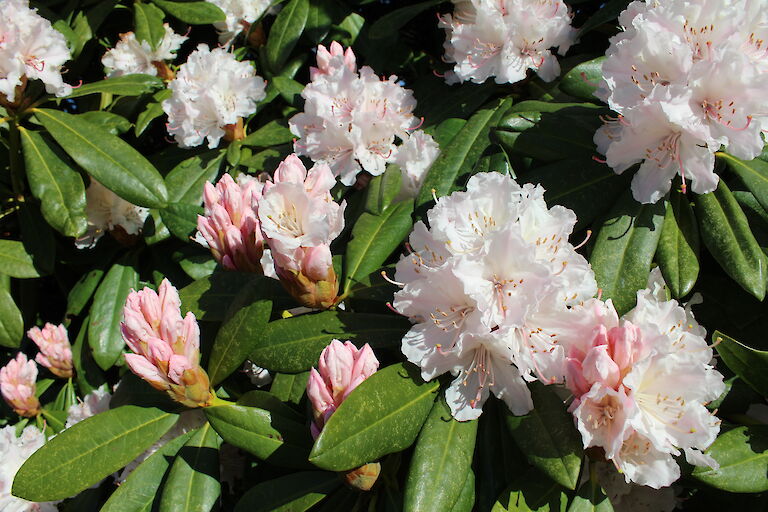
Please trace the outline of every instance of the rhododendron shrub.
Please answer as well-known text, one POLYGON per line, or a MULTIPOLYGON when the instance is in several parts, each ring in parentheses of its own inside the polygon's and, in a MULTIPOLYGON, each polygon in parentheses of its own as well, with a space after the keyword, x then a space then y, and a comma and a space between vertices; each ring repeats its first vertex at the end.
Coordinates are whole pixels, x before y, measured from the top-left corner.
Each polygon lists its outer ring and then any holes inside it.
POLYGON ((766 292, 768 285, 768 3, 764 0, 448 0, 444 2, 361 0, 0 0, 0 511, 224 510, 497 512, 517 510, 763 510, 768 489, 768 358, 766 292))

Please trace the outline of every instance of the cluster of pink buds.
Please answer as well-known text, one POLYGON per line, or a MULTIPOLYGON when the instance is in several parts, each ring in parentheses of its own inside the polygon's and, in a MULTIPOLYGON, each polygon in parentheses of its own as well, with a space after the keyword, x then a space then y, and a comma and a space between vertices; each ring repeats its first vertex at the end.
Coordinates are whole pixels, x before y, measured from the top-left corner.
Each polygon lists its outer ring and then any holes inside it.
POLYGON ((54 325, 50 323, 46 323, 42 329, 35 327, 31 328, 27 333, 28 337, 37 345, 40 350, 35 359, 38 363, 47 368, 56 376, 62 378, 70 378, 73 374, 73 368, 72 353, 67 331, 64 325, 54 325))
POLYGON ((18 415, 25 417, 33 417, 41 413, 40 403, 36 395, 36 380, 38 373, 37 367, 34 361, 28 360, 25 354, 20 353, 5 366, 0 369, 0 390, 4 399, 18 415))
POLYGON ((200 357, 199 346, 200 332, 195 316, 190 311, 183 319, 180 310, 180 300, 177 290, 165 278, 159 288, 159 294, 149 288, 130 292, 124 308, 124 320, 121 326, 123 339, 134 353, 125 355, 126 362, 131 370, 155 388, 165 392, 174 400, 188 407, 201 407, 210 405, 215 398, 207 374, 199 365, 200 357))

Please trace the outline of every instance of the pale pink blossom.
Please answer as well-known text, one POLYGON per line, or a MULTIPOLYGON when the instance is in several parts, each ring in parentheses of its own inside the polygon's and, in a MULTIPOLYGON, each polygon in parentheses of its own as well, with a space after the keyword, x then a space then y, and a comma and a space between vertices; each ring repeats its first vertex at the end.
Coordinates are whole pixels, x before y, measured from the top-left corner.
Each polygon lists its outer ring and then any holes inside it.
POLYGON ((13 481, 18 471, 28 458, 44 445, 46 441, 46 435, 33 425, 26 426, 17 437, 17 425, 8 425, 0 429, 0 478, 0 510, 7 512, 58 512, 57 502, 31 502, 13 495, 12 490, 13 481))
POLYGON ((255 179, 240 179, 236 182, 229 174, 224 174, 216 185, 206 182, 204 190, 204 200, 205 212, 203 216, 198 216, 198 242, 209 247, 214 257, 225 269, 249 272, 262 273, 261 259, 264 251, 264 242, 260 224, 255 210, 262 193, 263 184, 255 179))
POLYGON ((15 359, 11 359, 0 371, 0 390, 5 400, 14 410, 18 415, 26 417, 33 417, 41 413, 40 403, 35 394, 38 371, 36 363, 32 360, 28 360, 26 354, 18 353, 15 359))
POLYGON ((394 157, 393 163, 397 164, 400 168, 402 179, 398 198, 416 198, 427 173, 440 153, 439 146, 432 136, 421 130, 415 130, 398 149, 394 157))
POLYGON ((120 39, 113 48, 107 51, 102 58, 102 63, 106 69, 108 77, 115 77, 134 73, 147 74, 164 78, 173 78, 166 62, 174 59, 176 52, 188 37, 175 33, 166 22, 163 26, 164 32, 162 37, 153 50, 148 41, 137 39, 134 32, 120 33, 120 39))
POLYGON ((85 396, 82 400, 68 408, 65 428, 69 428, 77 423, 95 415, 109 410, 110 401, 112 397, 111 393, 105 389, 96 389, 85 396))
POLYGON ((353 73, 357 71, 356 57, 351 47, 344 50, 342 45, 334 40, 327 49, 324 45, 318 45, 316 58, 318 67, 310 66, 310 80, 314 80, 318 75, 330 75, 335 73, 337 66, 342 65, 349 69, 353 73), (334 57, 340 57, 339 59, 334 57))
POLYGON ((182 319, 178 292, 165 278, 159 288, 159 293, 149 288, 138 291, 131 291, 124 306, 121 330, 124 341, 133 352, 125 355, 125 360, 131 370, 158 390, 165 391, 175 400, 189 407, 209 406, 214 397, 206 372, 199 366, 200 358, 199 346, 200 330, 194 315, 191 311, 182 319))
POLYGON ((43 328, 35 327, 31 328, 27 333, 28 337, 37 345, 40 350, 35 359, 38 363, 47 368, 58 377, 67 378, 71 377, 73 373, 72 353, 67 331, 64 325, 54 325, 47 322, 43 328))
POLYGON ((318 364, 318 369, 312 368, 307 386, 307 393, 312 405, 314 420, 311 427, 313 437, 318 437, 328 419, 354 389, 377 370, 379 366, 379 362, 368 344, 359 349, 349 341, 343 343, 335 339, 322 351, 318 364))

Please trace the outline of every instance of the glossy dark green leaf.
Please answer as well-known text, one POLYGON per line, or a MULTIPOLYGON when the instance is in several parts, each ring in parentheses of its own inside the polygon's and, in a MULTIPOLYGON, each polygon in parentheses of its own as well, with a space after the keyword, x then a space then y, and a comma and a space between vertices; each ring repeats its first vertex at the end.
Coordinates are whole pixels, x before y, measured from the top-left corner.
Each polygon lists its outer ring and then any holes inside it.
POLYGON ((567 510, 567 512, 613 512, 614 509, 609 499, 606 495, 604 490, 600 486, 600 484, 593 479, 582 484, 567 510))
POLYGON ((160 215, 164 224, 173 235, 182 240, 187 241, 192 237, 197 229, 197 219, 198 215, 203 215, 204 211, 202 207, 197 205, 184 203, 177 203, 173 202, 166 205, 166 207, 160 210, 160 215))
POLYGON ((662 230, 657 249, 656 257, 664 279, 674 298, 681 298, 690 292, 697 280, 699 271, 699 233, 694 212, 692 207, 686 196, 674 189, 670 194, 662 230))
POLYGON ((564 93, 574 97, 588 101, 597 101, 594 94, 600 81, 602 80, 602 66, 605 59, 605 55, 597 58, 580 63, 565 74, 560 81, 558 87, 564 93))
POLYGON ((441 0, 429 0, 396 9, 379 18, 370 28, 368 35, 371 39, 383 39, 396 34, 399 29, 417 15, 435 5, 441 3, 441 0))
POLYGON ((80 114, 76 116, 92 124, 100 127, 107 132, 113 135, 118 135, 127 132, 132 126, 131 122, 123 116, 109 112, 103 111, 93 111, 80 114))
POLYGON ((352 239, 348 242, 344 264, 344 271, 345 279, 343 289, 345 293, 357 282, 379 268, 409 234, 412 226, 413 201, 408 200, 389 206, 379 216, 366 212, 359 217, 352 230, 352 239))
POLYGON ((213 427, 226 442, 238 447, 271 464, 286 467, 304 469, 311 467, 307 460, 312 443, 308 425, 296 421, 280 413, 275 413, 258 407, 236 404, 218 405, 205 408, 206 416, 213 427))
POLYGON ((145 408, 127 405, 88 418, 67 429, 38 449, 22 466, 14 478, 13 494, 28 500, 38 502, 60 500, 72 496, 96 483, 126 465, 149 447, 176 423, 178 416, 155 408, 145 408))
POLYGON ((446 84, 443 78, 425 74, 418 78, 412 87, 418 103, 413 114, 424 119, 424 126, 428 131, 449 119, 459 119, 463 121, 471 116, 485 104, 492 95, 498 90, 498 86, 492 81, 487 81, 483 84, 465 83, 460 87, 456 87, 446 84), (440 97, 440 101, 433 100, 440 97))
POLYGON ((163 488, 159 508, 159 512, 186 512, 193 511, 206 512, 212 509, 221 493, 221 486, 219 476, 219 437, 208 422, 195 432, 177 453, 163 488))
POLYGON ((212 385, 215 386, 241 366, 243 362, 262 337, 272 311, 272 302, 267 296, 237 311, 234 316, 225 322, 219 330, 212 348, 208 368, 208 372, 212 385))
POLYGON ((723 362, 739 377, 762 396, 768 396, 768 352, 751 348, 716 330, 712 336, 713 343, 723 362))
POLYGON ((714 192, 697 196, 695 209, 702 240, 709 251, 729 276, 748 292, 761 301, 766 295, 766 258, 751 231, 746 217, 724 181, 720 180, 717 188, 714 192))
POLYGON ((534 469, 530 470, 518 476, 499 497, 490 512, 566 512, 568 497, 563 487, 557 483, 547 479, 539 472, 534 469))
POLYGON ((28 180, 32 194, 41 201, 41 213, 49 224, 64 235, 74 237, 82 235, 87 228, 85 190, 81 175, 59 154, 60 150, 38 133, 19 128, 20 132, 28 180))
POLYGON ((341 485, 340 476, 332 472, 318 471, 305 471, 291 474, 259 483, 245 493, 235 507, 235 512, 304 512, 322 500, 330 493, 341 485))
POLYGON ((530 463, 559 484, 570 489, 576 488, 581 467, 583 452, 582 439, 575 427, 571 416, 567 411, 561 399, 551 389, 537 383, 530 386, 534 407, 526 416, 514 416, 507 411, 507 428, 520 449, 527 457, 530 463))
POLYGON ((166 175, 165 180, 169 198, 171 202, 199 205, 202 200, 205 182, 213 182, 217 176, 223 159, 223 153, 217 150, 213 150, 194 156, 183 161, 176 166, 166 175))
POLYGON ((163 25, 164 17, 163 11, 152 4, 147 4, 136 2, 134 5, 134 30, 137 41, 145 41, 149 43, 150 47, 154 49, 164 36, 165 32, 163 25))
POLYGON ((472 464, 478 424, 478 420, 459 422, 453 418, 445 400, 441 397, 435 403, 417 439, 405 486, 404 497, 404 511, 439 511, 450 510, 458 500, 472 464))
POLYGON ((706 467, 697 467, 692 474, 693 477, 715 488, 734 493, 752 493, 768 491, 768 425, 755 425, 753 426, 740 426, 720 434, 713 444, 706 450, 706 454, 712 456, 719 464, 719 469, 713 469, 706 467))
POLYGON ((290 131, 284 123, 277 120, 273 120, 266 124, 247 136, 242 140, 242 144, 246 146, 261 147, 268 147, 291 142, 295 136, 290 131))
POLYGON ((234 298, 243 290, 255 284, 260 278, 254 274, 229 271, 222 271, 198 280, 179 290, 182 305, 181 310, 184 315, 188 311, 192 311, 198 320, 214 322, 223 320, 234 298))
POLYGON ((153 120, 163 115, 164 111, 162 107, 162 101, 171 97, 172 91, 166 89, 162 89, 154 94, 153 93, 152 99, 137 116, 134 128, 134 133, 136 137, 142 134, 153 120))
POLYGON ((158 492, 165 476, 178 451, 196 433, 192 431, 174 438, 161 447, 131 472, 127 479, 119 485, 100 510, 100 512, 145 512, 151 510, 159 504, 158 492))
POLYGON ((113 264, 96 291, 90 313, 90 319, 88 331, 88 340, 94 359, 101 369, 106 370, 112 366, 122 354, 124 343, 120 331, 124 305, 130 290, 138 287, 138 273, 126 260, 113 264))
POLYGON ((79 391, 83 394, 89 393, 100 387, 106 382, 104 374, 93 359, 90 347, 87 343, 86 335, 89 322, 89 317, 85 317, 81 325, 74 343, 72 345, 73 364, 75 371, 75 377, 79 391))
POLYGON ((29 278, 40 277, 42 274, 35 266, 33 258, 27 251, 22 242, 13 240, 0 240, 0 266, 4 274, 17 278, 29 278))
POLYGON ((594 14, 583 24, 579 30, 579 34, 584 34, 604 24, 616 19, 626 7, 627 7, 631 0, 609 0, 609 1, 601 5, 600 9, 594 14))
POLYGON ((471 512, 474 510, 475 500, 475 483, 476 481, 474 473, 471 468, 467 474, 461 493, 451 509, 450 512, 471 512))
POLYGON ((144 74, 130 74, 117 77, 109 78, 96 82, 90 83, 73 90, 68 97, 71 98, 79 97, 91 94, 104 93, 125 96, 137 96, 151 92, 163 86, 163 80, 155 76, 144 74))
POLYGON ((492 127, 496 126, 511 104, 511 100, 503 100, 495 103, 488 107, 477 111, 461 129, 447 148, 443 148, 440 154, 428 171, 416 201, 416 206, 419 207, 433 200, 432 192, 433 188, 438 198, 451 192, 457 179, 461 175, 470 171, 490 143, 489 134, 492 127))
POLYGON ((282 97, 289 105, 298 106, 301 99, 301 94, 304 89, 304 85, 290 78, 283 76, 275 76, 272 80, 272 82, 279 92, 282 97))
POLYGON ((67 315, 79 315, 94 293, 104 274, 104 269, 96 268, 82 275, 70 290, 67 299, 67 315))
POLYGON ((654 204, 638 204, 627 190, 616 203, 599 230, 590 260, 599 287, 602 291, 603 300, 611 298, 620 315, 632 309, 636 302, 636 291, 646 287, 651 264, 661 234, 665 209, 664 200, 654 204))
POLYGON ((4 288, 0 288, 0 346, 11 348, 18 348, 24 334, 24 326, 21 313, 9 291, 4 288))
POLYGON ((739 177, 760 203, 764 209, 768 208, 768 163, 758 158, 750 161, 744 161, 723 152, 720 152, 715 155, 725 162, 731 170, 739 176, 739 177))
POLYGON ((400 192, 402 179, 402 173, 400 169, 397 165, 389 164, 384 173, 372 179, 367 188, 365 210, 374 215, 379 215, 390 206, 400 192))
POLYGON ((314 314, 306 314, 291 318, 277 320, 267 324, 260 337, 254 340, 255 346, 248 358, 256 364, 272 371, 294 373, 306 371, 316 365, 321 352, 334 338, 338 339, 351 340, 359 346, 368 343, 374 348, 386 346, 399 346, 403 335, 410 329, 410 324, 405 318, 391 315, 327 311, 314 314))
POLYGON ((309 372, 296 373, 298 374, 280 373, 275 373, 270 390, 270 392, 283 401, 298 404, 306 391, 309 374, 309 372))
POLYGON ((55 110, 35 109, 36 116, 54 138, 75 161, 102 184, 130 202, 141 206, 152 207, 164 207, 168 195, 162 177, 151 163, 136 150, 118 137, 106 133, 98 127, 78 117, 55 110))
POLYGON ((307 21, 309 6, 309 0, 290 0, 279 13, 270 31, 266 47, 267 60, 272 71, 276 74, 280 72, 298 41, 303 31, 307 21))
POLYGON ((435 401, 438 384, 435 380, 426 384, 421 378, 417 368, 409 364, 395 364, 378 371, 358 386, 332 415, 325 425, 312 450, 309 460, 320 468, 337 471, 349 470, 374 461, 387 454, 404 450, 414 442, 435 401))
POLYGON ((170 15, 186 23, 194 25, 202 25, 209 24, 221 21, 225 21, 226 15, 220 8, 212 3, 205 1, 178 2, 163 0, 151 0, 158 6, 170 15))
POLYGON ((65 429, 67 414, 67 410, 51 410, 44 408, 42 410, 42 416, 45 420, 47 428, 52 430, 53 432, 58 433, 65 429))

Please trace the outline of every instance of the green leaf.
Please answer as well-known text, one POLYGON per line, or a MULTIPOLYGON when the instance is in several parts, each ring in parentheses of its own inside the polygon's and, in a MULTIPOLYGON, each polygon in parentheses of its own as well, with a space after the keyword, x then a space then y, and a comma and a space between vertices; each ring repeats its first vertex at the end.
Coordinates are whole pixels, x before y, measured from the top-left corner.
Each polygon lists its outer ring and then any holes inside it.
POLYGON ((208 374, 214 387, 241 366, 253 348, 263 336, 265 327, 269 321, 272 309, 272 302, 265 294, 261 300, 257 300, 251 304, 238 310, 233 317, 226 321, 219 330, 212 348, 208 368, 208 374))
POLYGON ((103 385, 106 381, 103 373, 93 359, 88 345, 86 341, 87 328, 89 323, 89 317, 85 316, 81 325, 76 339, 72 346, 73 361, 75 373, 75 377, 79 390, 83 395, 91 392, 103 385))
POLYGON ((603 300, 612 299, 617 311, 621 315, 633 308, 636 302, 636 291, 646 287, 652 259, 660 237, 664 218, 665 206, 663 201, 653 204, 639 204, 632 197, 628 190, 617 202, 600 228, 590 259, 599 288, 603 291, 603 300))
POLYGON ((581 467, 583 452, 582 439, 575 427, 571 416, 567 411, 561 399, 550 389, 536 382, 530 388, 534 406, 530 413, 524 416, 514 416, 507 411, 507 428, 520 449, 527 457, 530 463, 559 484, 571 489, 576 488, 581 467))
POLYGON ((26 172, 32 194, 41 201, 41 213, 51 226, 66 236, 77 237, 85 233, 87 228, 85 188, 80 174, 65 161, 59 149, 38 133, 19 127, 26 168, 26 172))
POLYGON ((579 30, 579 34, 584 34, 596 28, 617 18, 627 7, 631 0, 610 0, 604 4, 601 8, 586 21, 579 30))
POLYGON ((417 368, 409 364, 394 364, 375 373, 359 385, 345 400, 327 421, 310 454, 309 460, 320 468, 337 471, 349 470, 374 461, 387 454, 398 452, 407 448, 414 442, 435 401, 438 385, 436 381, 425 383, 421 378, 417 368))
POLYGON ((712 336, 713 342, 724 363, 746 383, 762 396, 768 396, 768 352, 751 348, 716 330, 712 336))
POLYGON ((145 512, 154 509, 159 503, 158 491, 169 468, 179 450, 196 432, 192 431, 181 435, 165 444, 132 471, 126 480, 118 486, 100 510, 100 512, 145 512))
POLYGON ((267 60, 272 71, 277 74, 282 70, 284 65, 298 41, 303 31, 307 21, 309 6, 309 0, 291 0, 279 13, 270 31, 266 46, 267 60))
POLYGON ((597 89, 597 86, 602 79, 602 65, 606 58, 604 55, 600 57, 580 63, 565 74, 560 81, 558 87, 562 92, 576 98, 588 101, 596 101, 594 93, 597 89))
POLYGON ((304 512, 322 500, 331 492, 340 486, 341 482, 339 475, 331 472, 319 471, 306 471, 291 474, 257 484, 244 494, 235 507, 235 512, 304 512))
POLYGON ((701 235, 704 244, 726 273, 748 292, 762 301, 766 292, 766 258, 751 231, 746 217, 725 183, 721 178, 716 190, 711 193, 698 195, 695 207, 701 235))
POLYGON ((270 391, 274 395, 284 402, 290 402, 298 404, 304 395, 308 382, 309 372, 303 372, 298 374, 276 373, 274 376, 270 391))
POLYGON ((717 470, 706 467, 697 467, 692 474, 693 477, 715 488, 730 492, 747 493, 754 493, 768 491, 768 425, 756 425, 754 426, 740 426, 721 434, 705 452, 714 458, 721 466, 717 470))
POLYGON ((275 76, 272 80, 272 82, 278 90, 285 101, 290 105, 298 106, 298 104, 301 99, 301 94, 304 89, 304 85, 290 78, 282 76, 275 76))
POLYGON ((136 137, 139 137, 145 130, 153 120, 163 115, 164 111, 162 105, 163 101, 171 97, 172 91, 166 89, 162 89, 154 94, 153 93, 152 99, 137 116, 134 128, 134 133, 136 137))
POLYGON ((0 288, 0 346, 11 348, 18 348, 24 335, 24 325, 21 313, 9 291, 4 288, 0 288))
POLYGON ((420 207, 433 200, 433 189, 438 197, 446 195, 451 192, 459 176, 470 171, 490 143, 489 136, 491 128, 496 126, 504 114, 511 106, 512 100, 504 100, 495 103, 491 106, 477 111, 460 130, 448 147, 443 149, 438 157, 428 171, 416 201, 416 206, 420 207))
POLYGON ((108 370, 121 356, 124 344, 120 330, 124 305, 130 290, 138 287, 138 275, 136 270, 124 260, 114 264, 110 269, 96 291, 90 313, 90 319, 88 331, 88 341, 92 350, 93 358, 101 369, 108 370))
POLYGON ((410 199, 390 206, 379 215, 364 212, 359 218, 352 229, 352 239, 348 242, 344 264, 345 281, 343 289, 345 294, 349 291, 353 284, 366 277, 375 270, 381 267, 384 262, 409 234, 412 227, 412 219, 413 203, 410 199))
POLYGON ((199 321, 217 322, 223 320, 234 298, 244 290, 252 286, 259 281, 259 275, 230 271, 215 272, 209 276, 195 281, 178 291, 182 302, 181 310, 183 314, 191 310, 199 321))
POLYGON ((472 464, 478 424, 478 420, 459 422, 453 418, 445 400, 442 396, 434 405, 418 437, 407 477, 404 494, 404 510, 425 511, 440 511, 449 510, 459 499, 472 464))
POLYGON ((271 464, 286 467, 304 469, 309 467, 307 460, 312 442, 308 426, 282 414, 238 403, 229 405, 217 405, 205 408, 204 412, 212 426, 226 442, 242 449, 271 464))
MULTIPOLYGON (((131 74, 110 78, 84 85, 72 91, 68 98, 75 98, 91 94, 104 93, 112 94, 118 96, 139 96, 156 90, 164 85, 163 80, 155 76, 144 74, 131 74)), ((37 113, 44 109, 37 109, 37 113)))
POLYGON ((168 203, 165 208, 160 210, 160 215, 163 222, 170 232, 179 239, 187 242, 197 229, 197 217, 204 214, 203 208, 197 205, 182 203, 168 203))
POLYGON ((177 165, 165 176, 165 183, 168 190, 168 197, 171 202, 199 205, 202 200, 205 182, 213 182, 218 175, 224 155, 221 151, 213 150, 188 158, 177 165))
POLYGON ((216 432, 207 423, 198 429, 178 452, 169 473, 163 488, 159 509, 160 512, 179 512, 198 511, 205 512, 212 509, 221 493, 221 485, 219 479, 219 441, 216 432))
POLYGON ((104 270, 100 268, 96 268, 82 275, 70 290, 67 299, 67 316, 71 315, 75 316, 79 315, 94 293, 104 274, 104 270))
POLYGON ((167 13, 181 21, 194 25, 202 25, 211 24, 216 22, 225 21, 226 17, 225 13, 217 6, 212 3, 205 1, 175 2, 164 0, 152 0, 155 4, 161 8, 167 13))
POLYGON ((138 41, 146 41, 152 49, 156 49, 159 42, 163 39, 165 32, 163 24, 164 18, 164 14, 162 10, 151 4, 144 4, 137 1, 134 5, 134 18, 135 36, 138 41))
POLYGON ((78 117, 54 110, 42 109, 35 109, 36 116, 54 138, 75 161, 102 184, 126 200, 140 206, 161 208, 165 206, 168 195, 162 177, 150 162, 137 151, 121 139, 105 132, 100 128, 78 117))
POLYGON ((593 478, 581 485, 577 493, 566 512, 613 512, 613 506, 598 482, 597 483, 593 478))
POLYGON ((670 194, 662 230, 656 253, 658 263, 665 281, 674 298, 681 298, 689 293, 696 282, 699 271, 699 232, 692 206, 686 196, 674 189, 670 194))
POLYGON ((532 469, 517 477, 509 487, 499 497, 490 512, 565 512, 568 498, 562 486, 545 478, 536 469, 532 469))
POLYGON ((58 433, 65 429, 67 414, 67 410, 58 410, 56 411, 43 408, 41 411, 42 415, 46 422, 46 426, 52 430, 56 433, 58 433))
POLYGON ((379 215, 391 205, 401 190, 402 173, 398 165, 389 164, 384 173, 373 178, 369 184, 366 199, 365 210, 374 215, 379 215))
POLYGON ((12 491, 14 495, 35 502, 61 500, 74 495, 96 483, 129 463, 149 447, 176 423, 178 416, 155 408, 145 408, 128 405, 97 414, 78 423, 62 432, 39 449, 25 462, 16 475, 12 491))
POLYGON ((475 476, 473 471, 471 468, 467 475, 460 495, 454 505, 450 510, 450 512, 471 512, 474 510, 475 500, 475 476))
POLYGON ((3 273, 12 277, 19 278, 29 278, 40 277, 42 274, 35 266, 32 256, 26 250, 23 243, 19 241, 9 240, 0 240, 0 267, 3 273))
POLYGON ((377 20, 371 27, 368 34, 369 38, 374 39, 384 39, 393 35, 403 26, 416 16, 425 10, 435 5, 441 4, 442 0, 428 0, 428 1, 417 3, 391 11, 377 20))
POLYGON ((78 114, 77 117, 102 128, 112 135, 118 135, 126 132, 130 129, 131 125, 130 121, 123 116, 109 112, 101 111, 92 111, 81 114, 78 114))
POLYGON ((248 135, 241 141, 243 145, 255 147, 269 147, 287 143, 292 141, 295 136, 290 131, 283 122, 277 120, 273 120, 258 129, 254 132, 248 135))
POLYGON ((715 154, 719 159, 724 160, 728 166, 743 182, 759 202, 764 209, 768 208, 768 163, 758 158, 750 161, 744 161, 736 158, 726 153, 720 152, 715 154))
POLYGON ((251 351, 249 359, 260 366, 276 372, 296 373, 306 371, 316 364, 322 351, 334 338, 352 341, 359 346, 368 343, 374 348, 386 346, 399 346, 403 336, 410 328, 410 323, 406 318, 390 315, 325 311, 314 314, 306 314, 291 318, 277 320, 269 323, 255 342, 255 348, 251 351))

